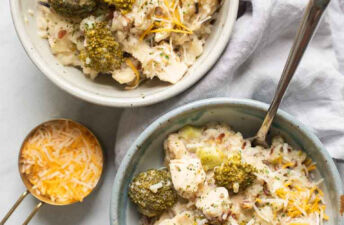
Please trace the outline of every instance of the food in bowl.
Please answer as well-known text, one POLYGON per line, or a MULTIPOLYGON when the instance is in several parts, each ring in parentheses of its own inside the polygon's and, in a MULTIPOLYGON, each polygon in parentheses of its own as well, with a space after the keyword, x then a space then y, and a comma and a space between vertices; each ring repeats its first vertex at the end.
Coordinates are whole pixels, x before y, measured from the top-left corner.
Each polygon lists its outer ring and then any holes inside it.
POLYGON ((19 168, 21 174, 29 184, 31 193, 37 196, 42 196, 55 204, 69 204, 75 202, 81 201, 94 189, 100 178, 103 166, 103 154, 95 137, 85 128, 80 125, 73 122, 56 120, 47 123, 41 126, 37 129, 28 137, 23 146, 21 151, 19 168))
MULTIPOLYGON (((178 197, 175 204, 154 217, 139 210, 143 214, 142 223, 152 225, 185 225, 222 224, 257 225, 272 224, 281 225, 320 224, 329 219, 325 212, 326 206, 323 196, 323 192, 319 186, 323 179, 315 180, 313 171, 316 170, 316 166, 306 154, 300 150, 294 148, 288 144, 280 137, 273 138, 271 147, 265 149, 260 146, 252 146, 250 140, 244 139, 240 132, 234 132, 228 125, 221 123, 211 123, 201 127, 187 126, 175 133, 170 134, 164 142, 166 168, 169 173, 171 184, 178 197)), ((140 207, 144 206, 148 208, 152 205, 150 195, 158 195, 168 183, 158 179, 145 188, 147 198, 146 205, 141 203, 140 207)), ((140 175, 138 175, 130 185, 129 188, 131 195, 140 175)))
POLYGON ((130 89, 135 88, 144 80, 156 78, 162 81, 174 84, 179 81, 202 53, 204 44, 211 32, 216 15, 221 3, 217 0, 77 0, 49 0, 40 2, 38 20, 40 36, 47 39, 52 52, 61 63, 66 66, 72 66, 80 68, 84 74, 93 79, 100 74, 110 74, 114 80, 130 89))
POLYGON ((177 195, 175 190, 173 189, 170 175, 167 170, 159 170, 153 169, 141 173, 135 177, 133 181, 130 186, 129 195, 133 202, 137 205, 140 212, 145 215, 152 217, 157 216, 167 209, 172 207, 175 203, 177 199, 177 195))

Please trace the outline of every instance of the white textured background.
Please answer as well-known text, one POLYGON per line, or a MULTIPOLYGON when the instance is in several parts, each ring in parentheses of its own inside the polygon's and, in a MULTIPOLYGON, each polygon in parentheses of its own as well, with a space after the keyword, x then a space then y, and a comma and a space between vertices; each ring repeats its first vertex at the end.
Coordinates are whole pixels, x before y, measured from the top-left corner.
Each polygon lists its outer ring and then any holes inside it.
MULTIPOLYGON (((95 192, 82 203, 64 207, 57 207, 45 205, 31 223, 38 225, 102 225, 109 224, 109 209, 111 188, 115 174, 113 162, 113 149, 118 118, 120 113, 119 109, 102 107, 90 104, 75 98, 65 93, 48 80, 34 65, 27 56, 17 37, 12 23, 9 4, 9 0, 0 0, 0 128, 0 220, 17 198, 26 189, 21 182, 17 167, 18 152, 22 141, 28 132, 36 125, 46 120, 57 117, 62 117, 74 119, 83 123, 93 130, 100 139, 106 152, 107 160, 103 181, 99 189, 95 192)), ((22 223, 36 202, 32 197, 27 197, 22 204, 6 224, 13 225, 18 225, 22 223)))
MULTIPOLYGON (((11 19, 8 0, 0 0, 0 126, 0 219, 4 215, 17 198, 25 189, 21 182, 17 167, 17 160, 19 148, 24 137, 34 126, 43 121, 57 117, 70 118, 82 122, 94 131, 103 144, 107 159, 103 181, 99 189, 82 203, 64 207, 44 206, 30 224, 43 225, 98 225, 109 224, 109 206, 112 183, 115 174, 113 162, 113 149, 118 118, 121 110, 92 105, 68 95, 54 85, 37 70, 25 53, 16 35, 11 19)), ((32 197, 28 197, 6 224, 21 224, 32 208, 37 202, 32 197)), ((344 166, 340 166, 344 172, 344 166)))

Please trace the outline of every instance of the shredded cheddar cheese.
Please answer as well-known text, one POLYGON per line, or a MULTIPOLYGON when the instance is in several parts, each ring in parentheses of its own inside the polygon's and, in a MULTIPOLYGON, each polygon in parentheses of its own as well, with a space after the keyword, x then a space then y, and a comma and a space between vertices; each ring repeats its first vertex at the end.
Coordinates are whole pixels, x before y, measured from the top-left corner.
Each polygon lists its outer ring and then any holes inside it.
POLYGON ((38 195, 43 196, 56 203, 65 204, 81 201, 91 192, 97 183, 101 175, 103 163, 103 154, 94 136, 85 128, 77 124, 67 121, 52 121, 39 128, 31 135, 23 146, 20 158, 20 171, 32 185, 32 191, 38 195))
POLYGON ((306 216, 313 213, 324 213, 324 219, 328 219, 327 215, 324 212, 326 207, 322 202, 322 200, 320 192, 317 193, 314 191, 321 190, 317 187, 312 187, 311 189, 294 184, 291 184, 291 182, 286 182, 283 188, 276 189, 275 194, 280 198, 286 200, 288 204, 287 211, 288 216, 292 218, 298 217, 303 215, 306 216))
POLYGON ((139 39, 139 40, 143 41, 141 40, 145 40, 143 39, 145 38, 147 34, 149 34, 153 27, 154 27, 154 23, 152 23, 141 35, 139 39))
POLYGON ((142 40, 149 34, 154 33, 170 32, 177 33, 188 34, 192 34, 193 32, 192 30, 185 25, 182 21, 179 3, 179 1, 172 1, 164 0, 164 16, 155 16, 153 19, 155 18, 155 22, 152 23, 141 35, 139 39, 142 40))
POLYGON ((182 30, 174 29, 165 28, 161 28, 159 29, 155 29, 150 31, 150 33, 154 33, 165 32, 173 32, 178 33, 191 34, 191 32, 182 30))
POLYGON ((313 164, 308 167, 307 168, 308 171, 312 171, 316 169, 316 168, 315 164, 313 164))
POLYGON ((136 67, 133 63, 131 59, 127 59, 126 62, 126 63, 131 69, 134 73, 136 77, 133 84, 129 86, 126 87, 126 89, 130 89, 128 90, 136 88, 139 84, 140 78, 140 74, 136 67))
POLYGON ((283 169, 289 167, 293 167, 295 164, 291 162, 287 162, 289 163, 285 163, 282 167, 283 169))

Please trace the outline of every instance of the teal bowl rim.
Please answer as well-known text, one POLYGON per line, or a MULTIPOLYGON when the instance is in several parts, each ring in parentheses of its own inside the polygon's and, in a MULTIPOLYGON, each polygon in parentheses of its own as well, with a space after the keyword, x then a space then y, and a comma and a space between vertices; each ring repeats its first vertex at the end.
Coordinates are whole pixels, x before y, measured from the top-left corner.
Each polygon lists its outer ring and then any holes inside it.
MULTIPOLYGON (((144 130, 130 147, 119 167, 114 180, 111 197, 110 206, 110 225, 119 225, 119 223, 114 220, 118 216, 117 212, 119 200, 119 196, 124 195, 121 192, 122 182, 127 170, 134 155, 140 148, 137 147, 142 145, 146 139, 150 137, 162 124, 179 115, 185 113, 204 107, 210 106, 223 105, 234 106, 232 105, 250 107, 259 110, 267 111, 269 106, 265 103, 248 99, 240 99, 217 97, 219 98, 210 98, 197 101, 181 106, 168 112, 157 119, 144 130)), ((334 178, 335 182, 333 189, 339 195, 343 195, 343 190, 344 190, 340 175, 333 160, 317 136, 311 132, 312 131, 302 123, 289 114, 284 111, 279 109, 277 115, 279 117, 292 125, 306 135, 320 150, 319 152, 327 161, 330 172, 334 178)), ((339 216, 339 224, 344 224, 344 220, 343 216, 339 216)))

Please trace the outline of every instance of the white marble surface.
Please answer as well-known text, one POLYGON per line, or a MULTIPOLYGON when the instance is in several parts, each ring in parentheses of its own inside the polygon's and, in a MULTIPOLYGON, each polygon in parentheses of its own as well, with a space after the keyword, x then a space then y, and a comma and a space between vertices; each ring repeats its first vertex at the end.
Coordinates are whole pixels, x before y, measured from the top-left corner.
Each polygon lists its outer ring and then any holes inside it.
MULTIPOLYGON (((25 53, 16 36, 11 20, 8 0, 0 0, 0 69, 1 73, 0 80, 0 138, 1 144, 0 151, 0 219, 4 215, 17 198, 25 189, 21 182, 17 167, 18 152, 21 142, 30 129, 40 122, 56 117, 64 117, 74 119, 85 124, 93 130, 102 141, 107 157, 107 161, 103 181, 99 189, 82 203, 64 207, 57 207, 45 205, 30 224, 43 225, 84 225, 109 224, 109 206, 111 189, 115 172, 113 162, 113 149, 118 118, 120 113, 119 109, 108 108, 97 106, 84 102, 65 93, 49 81, 32 63, 25 53)), ((20 224, 29 213, 30 209, 38 202, 29 196, 9 220, 7 224, 20 224)), ((344 171, 343 165, 340 171, 344 171)))

